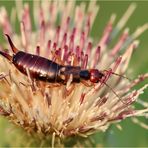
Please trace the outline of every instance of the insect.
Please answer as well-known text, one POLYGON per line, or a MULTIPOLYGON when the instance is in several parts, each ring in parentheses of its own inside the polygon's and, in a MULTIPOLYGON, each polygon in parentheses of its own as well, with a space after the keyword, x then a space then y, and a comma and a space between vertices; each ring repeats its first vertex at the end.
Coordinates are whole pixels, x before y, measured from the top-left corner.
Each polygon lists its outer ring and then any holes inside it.
MULTIPOLYGON (((99 82, 104 84, 112 90, 115 95, 119 98, 119 97, 116 93, 106 82, 106 80, 108 75, 107 74, 114 74, 119 76, 121 75, 111 72, 113 71, 105 73, 105 71, 100 71, 97 69, 81 69, 81 67, 79 66, 61 65, 55 62, 40 56, 20 51, 16 48, 11 40, 11 38, 6 34, 8 41, 13 52, 13 54, 12 56, 6 52, 0 51, 0 54, 9 60, 9 61, 13 63, 18 70, 24 74, 27 75, 27 70, 28 70, 31 77, 31 78, 42 81, 53 83, 66 84, 71 76, 72 76, 72 82, 70 83, 79 83, 81 82, 87 86, 89 86, 87 82, 90 81, 91 83, 92 84, 97 83, 99 82)), ((122 77, 126 78, 127 77, 121 76, 122 77)))
POLYGON ((72 76, 72 82, 78 83, 84 80, 85 81, 91 80, 89 81, 93 83, 98 83, 105 75, 100 71, 97 69, 92 69, 86 70, 88 69, 82 70, 80 66, 71 66, 69 65, 65 66, 57 64, 57 63, 43 57, 36 55, 35 55, 21 51, 20 51, 16 48, 11 40, 11 38, 6 34, 9 43, 13 52, 13 56, 9 55, 9 54, 2 51, 0 51, 1 56, 2 55, 14 64, 17 69, 24 74, 27 75, 27 70, 28 68, 31 77, 38 80, 45 81, 52 83, 59 83, 66 84, 71 74, 72 76))

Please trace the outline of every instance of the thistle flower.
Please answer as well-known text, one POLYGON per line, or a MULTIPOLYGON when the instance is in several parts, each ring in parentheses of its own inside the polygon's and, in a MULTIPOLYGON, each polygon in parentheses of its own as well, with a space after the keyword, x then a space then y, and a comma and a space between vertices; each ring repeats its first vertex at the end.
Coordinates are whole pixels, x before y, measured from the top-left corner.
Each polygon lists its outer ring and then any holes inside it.
MULTIPOLYGON (((137 29, 131 36, 128 28, 125 29, 111 50, 109 44, 113 42, 114 38, 121 32, 135 8, 135 4, 131 4, 123 16, 115 26, 114 24, 116 15, 112 14, 103 32, 103 35, 97 43, 93 43, 93 40, 90 36, 90 32, 99 9, 99 7, 95 1, 89 3, 87 10, 85 11, 86 4, 76 5, 74 1, 64 2, 54 2, 42 1, 44 2, 35 1, 33 7, 33 14, 34 24, 36 29, 33 29, 32 20, 30 12, 30 8, 28 4, 23 4, 17 0, 16 5, 17 10, 13 9, 10 18, 4 6, 0 8, 0 24, 4 34, 9 34, 18 49, 47 58, 56 62, 64 65, 79 66, 83 69, 92 69, 107 70, 107 75, 105 83, 100 82, 90 87, 88 87, 82 83, 72 83, 72 77, 70 77, 66 85, 61 85, 57 87, 47 82, 42 82, 37 80, 33 81, 28 72, 28 76, 24 75, 11 63, 2 56, 0 58, 0 86, 2 91, 0 91, 0 115, 6 116, 10 121, 24 128, 27 132, 34 133, 39 133, 44 135, 53 134, 62 137, 76 135, 86 136, 97 131, 105 131, 114 122, 121 121, 128 117, 135 117, 134 120, 137 121, 138 116, 148 116, 148 105, 139 99, 139 95, 146 89, 148 84, 137 90, 132 89, 147 77, 148 79, 148 74, 140 75, 137 79, 129 81, 128 79, 123 78, 127 70, 130 59, 134 49, 138 46, 139 41, 136 38, 148 29, 148 24, 145 24, 137 29), (20 23, 20 34, 15 33, 15 26, 17 17, 20 23), (143 109, 138 110, 133 106, 134 102, 142 105, 143 109), (119 74, 116 76, 112 73, 119 74), (60 26, 56 26, 59 22, 60 26), (121 50, 123 54, 120 53, 121 50)), ((140 125, 148 129, 148 125, 143 124, 139 121, 140 125)), ((5 47, 0 47, 1 51, 5 47)), ((10 50, 7 51, 12 54, 10 50)))

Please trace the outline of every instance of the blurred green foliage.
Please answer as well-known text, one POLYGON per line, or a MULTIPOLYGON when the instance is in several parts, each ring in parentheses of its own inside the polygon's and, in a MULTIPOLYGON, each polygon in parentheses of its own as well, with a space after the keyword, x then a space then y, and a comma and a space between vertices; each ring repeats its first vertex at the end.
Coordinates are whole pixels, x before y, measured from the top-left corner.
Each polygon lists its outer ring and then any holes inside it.
MULTIPOLYGON (((136 124, 132 123, 130 119, 126 119, 126 120, 121 122, 120 125, 122 126, 123 130, 121 130, 117 129, 115 124, 110 127, 105 133, 97 133, 89 137, 91 145, 95 147, 103 145, 104 146, 115 147, 147 147, 148 145, 148 130, 145 129, 136 124)), ((91 36, 98 40, 101 36, 103 29, 107 22, 113 12, 117 14, 117 17, 116 22, 120 19, 123 14, 127 9, 127 8, 133 1, 112 1, 108 0, 110 1, 100 1, 96 2, 100 5, 100 9, 95 22, 93 29, 91 33, 91 36)), ((148 31, 147 31, 141 35, 138 39, 141 41, 139 47, 137 48, 135 53, 133 54, 132 59, 130 63, 130 68, 134 70, 132 78, 133 77, 134 77, 141 73, 145 73, 148 72, 148 31)), ((21 144, 20 137, 21 133, 23 133, 21 129, 16 130, 15 127, 10 124, 7 120, 2 117, 0 117, 0 146, 6 147, 17 146, 24 146, 21 144)), ((136 1, 137 7, 136 11, 134 13, 125 26, 130 28, 130 33, 132 33, 137 27, 142 25, 147 22, 148 24, 148 17, 147 13, 148 7, 148 1, 136 1)), ((12 7, 15 7, 15 2, 13 1, 0 1, 0 7, 5 6, 10 15, 12 7)), ((70 146, 75 144, 75 142, 65 142, 65 146, 70 146)), ((147 89, 145 94, 141 96, 144 99, 148 99, 148 93, 147 89)), ((83 138, 77 138, 77 139, 81 144, 81 141, 87 141, 87 139, 83 138)), ((4 40, 3 39, 3 34, 0 28, 0 41, 4 40)), ((148 124, 148 119, 142 119, 144 122, 148 124)), ((37 146, 38 141, 35 145, 31 144, 33 146, 37 146)), ((32 5, 32 1, 29 1, 30 5, 32 5)), ((27 139, 31 139, 29 135, 27 139)), ((81 0, 76 3, 81 3, 81 0)), ((22 138, 22 141, 25 141, 24 138, 22 138)), ((144 82, 143 84, 140 85, 144 85, 144 82)))

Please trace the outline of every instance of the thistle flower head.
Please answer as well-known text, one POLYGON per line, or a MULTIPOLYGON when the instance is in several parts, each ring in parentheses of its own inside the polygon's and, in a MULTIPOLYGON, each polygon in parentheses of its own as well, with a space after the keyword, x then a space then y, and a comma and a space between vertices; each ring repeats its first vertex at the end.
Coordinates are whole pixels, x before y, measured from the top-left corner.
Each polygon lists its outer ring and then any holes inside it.
MULTIPOLYGON (((105 80, 94 83, 88 81, 77 83, 72 82, 73 78, 71 75, 65 85, 61 83, 58 87, 56 83, 44 82, 32 79, 28 71, 27 76, 23 74, 10 62, 1 56, 0 59, 0 85, 1 89, 0 94, 0 115, 5 116, 14 123, 22 127, 29 132, 35 132, 45 134, 53 134, 60 136, 81 135, 85 136, 97 131, 105 131, 113 122, 120 121, 128 117, 147 116, 148 110, 148 105, 140 100, 139 96, 148 85, 143 86, 140 90, 134 90, 133 87, 146 78, 148 78, 148 74, 141 75, 135 80, 130 81, 124 77, 133 51, 137 46, 139 42, 136 38, 148 28, 148 24, 145 24, 137 29, 133 34, 129 35, 129 29, 125 29, 111 50, 109 50, 109 45, 123 28, 135 8, 134 4, 130 5, 126 12, 116 25, 114 23, 116 15, 112 14, 106 26, 101 37, 95 44, 90 36, 90 32, 92 28, 95 18, 98 12, 99 8, 95 1, 89 3, 87 10, 85 10, 86 5, 82 3, 80 6, 76 5, 74 1, 64 2, 35 1, 33 7, 33 16, 35 28, 33 30, 32 20, 30 12, 30 8, 28 4, 23 4, 18 0, 16 4, 17 11, 13 9, 10 18, 4 6, 0 8, 0 24, 4 33, 10 35, 17 49, 44 57, 53 61, 61 65, 69 66, 78 66, 82 69, 97 69, 105 75, 105 80), (20 34, 15 34, 15 25, 17 16, 20 23, 20 34), (144 108, 140 110, 136 110, 133 103, 140 103, 144 108), (94 84, 87 88, 88 84, 94 84), (123 54, 119 54, 121 50, 123 54)), ((11 50, 8 50, 8 54, 12 55, 11 50)), ((141 123, 146 129, 148 126, 141 123)), ((5 47, 0 47, 1 51, 5 47)))

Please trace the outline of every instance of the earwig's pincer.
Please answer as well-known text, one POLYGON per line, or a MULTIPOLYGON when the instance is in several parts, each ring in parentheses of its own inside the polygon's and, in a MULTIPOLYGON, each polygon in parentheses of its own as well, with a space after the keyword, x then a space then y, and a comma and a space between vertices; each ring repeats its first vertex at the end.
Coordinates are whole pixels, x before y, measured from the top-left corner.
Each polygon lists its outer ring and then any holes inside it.
POLYGON ((11 39, 8 34, 5 34, 7 38, 13 52, 14 53, 16 54, 18 51, 18 49, 16 48, 11 40, 11 39))

